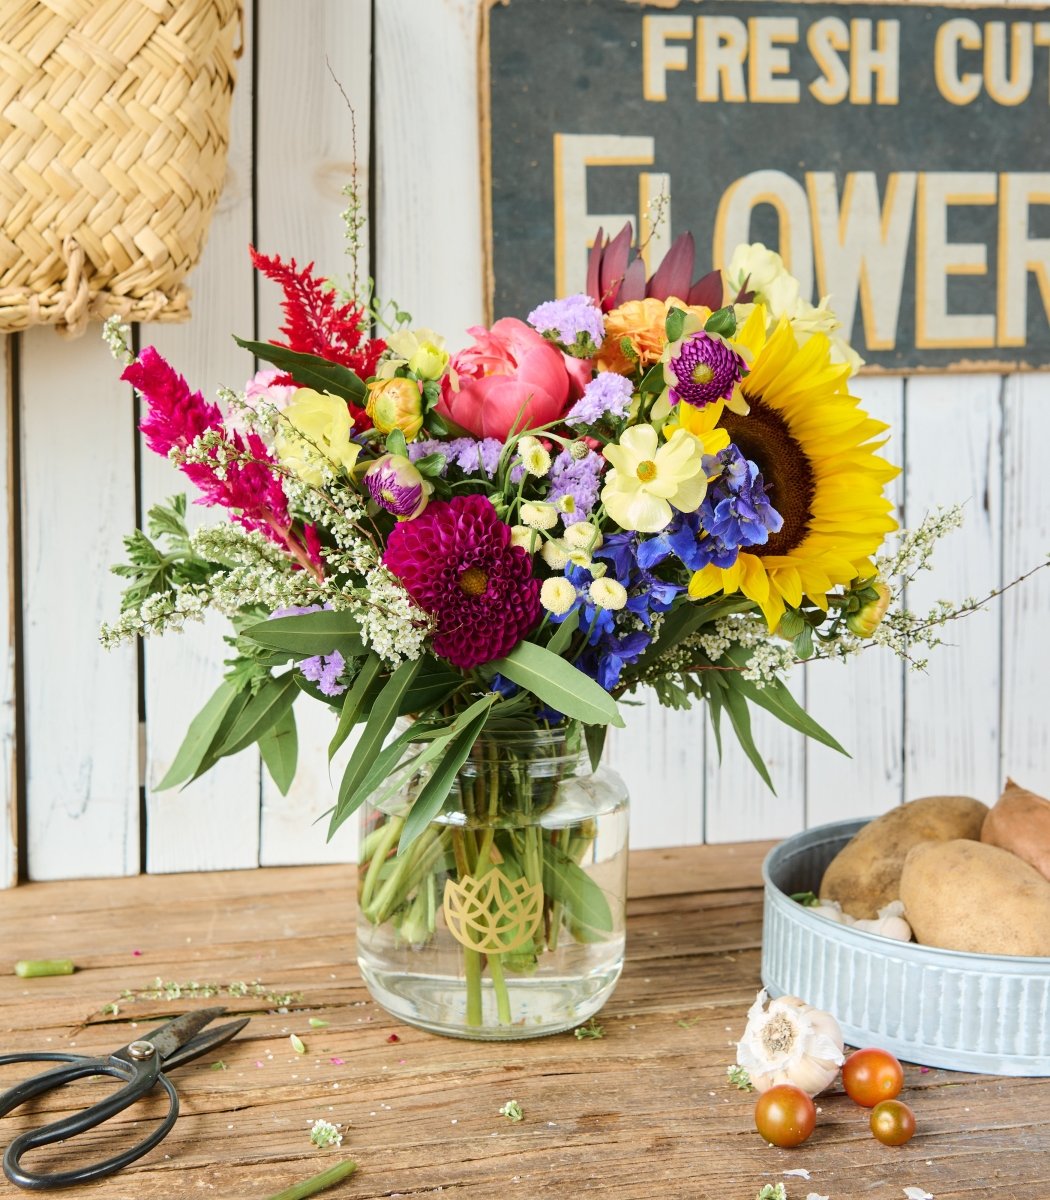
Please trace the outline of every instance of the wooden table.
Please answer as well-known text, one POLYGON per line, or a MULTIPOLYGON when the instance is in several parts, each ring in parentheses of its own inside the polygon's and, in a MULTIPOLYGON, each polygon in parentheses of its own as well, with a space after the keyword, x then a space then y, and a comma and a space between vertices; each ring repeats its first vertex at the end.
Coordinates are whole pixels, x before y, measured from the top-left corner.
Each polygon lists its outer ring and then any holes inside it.
MULTIPOLYGON (((359 1172, 324 1195, 345 1200, 399 1196, 571 1200, 580 1192, 617 1199, 752 1200, 764 1184, 783 1182, 790 1198, 899 1200, 910 1185, 941 1199, 998 1195, 1018 1200, 1050 1197, 1050 1081, 1001 1079, 906 1067, 906 1098, 918 1114, 919 1134, 903 1149, 883 1148, 868 1132, 867 1115, 836 1090, 820 1098, 818 1130, 801 1149, 767 1147, 752 1128, 753 1098, 728 1085, 725 1072, 759 983, 761 916, 759 866, 766 844, 637 852, 632 856, 628 964, 616 993, 601 1015, 602 1039, 555 1038, 492 1045, 441 1038, 398 1024, 369 999, 354 964, 352 868, 315 867, 28 885, 0 895, 0 962, 70 955, 80 968, 74 976, 27 980, 0 974, 0 1053, 35 1047, 103 1053, 186 1008, 218 1002, 253 1016, 245 1032, 216 1056, 176 1072, 183 1114, 166 1142, 118 1176, 76 1189, 73 1194, 128 1200, 195 1197, 263 1198, 348 1156, 358 1161, 359 1172), (146 998, 156 980, 221 985, 221 998, 146 998), (316 1118, 330 1119, 345 1131, 342 1148, 315 1149, 308 1136, 316 1118), (525 1119, 514 1124, 498 1112, 512 1098, 520 1102, 525 1119), (263 995, 229 995, 230 983, 255 981, 263 995), (304 1039, 306 1054, 293 1051, 291 1033, 304 1039)), ((87 1083, 0 1121, 0 1142, 83 1101, 87 1083)), ((160 1099, 145 1102, 132 1135, 142 1138, 144 1111, 161 1112, 160 1099)), ((0 1176, 0 1197, 22 1194, 0 1176)), ((99 1135, 86 1136, 87 1151, 99 1157, 99 1135)), ((0 1087, 15 1081, 21 1069, 5 1068, 0 1087)))

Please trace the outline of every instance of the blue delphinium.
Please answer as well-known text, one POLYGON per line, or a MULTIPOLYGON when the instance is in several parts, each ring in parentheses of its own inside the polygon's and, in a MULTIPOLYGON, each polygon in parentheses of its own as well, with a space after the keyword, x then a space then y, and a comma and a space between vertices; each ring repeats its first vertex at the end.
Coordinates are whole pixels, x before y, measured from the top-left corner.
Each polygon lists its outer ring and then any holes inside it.
POLYGON ((700 524, 707 535, 698 544, 701 560, 698 567, 713 563, 721 568, 731 566, 741 549, 767 543, 770 533, 777 533, 783 526, 783 517, 772 506, 766 493, 763 478, 756 464, 745 458, 735 445, 731 444, 716 455, 704 457, 704 468, 710 476, 719 471, 718 478, 711 483, 699 511, 700 524))

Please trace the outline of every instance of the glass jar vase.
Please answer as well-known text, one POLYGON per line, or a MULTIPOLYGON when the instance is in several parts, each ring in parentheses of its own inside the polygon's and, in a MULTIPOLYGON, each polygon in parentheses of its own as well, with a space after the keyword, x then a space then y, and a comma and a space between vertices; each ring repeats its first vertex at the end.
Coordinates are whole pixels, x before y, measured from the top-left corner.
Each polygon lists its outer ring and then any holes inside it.
POLYGON ((581 726, 571 723, 562 727, 483 734, 460 771, 442 811, 400 855, 396 853, 405 818, 427 777, 421 772, 395 791, 379 792, 361 807, 357 929, 359 967, 373 998, 399 1019, 434 1032, 477 1039, 513 1039, 556 1033, 576 1026, 600 1010, 621 973, 624 952, 628 821, 627 790, 617 773, 605 768, 591 769, 581 726))

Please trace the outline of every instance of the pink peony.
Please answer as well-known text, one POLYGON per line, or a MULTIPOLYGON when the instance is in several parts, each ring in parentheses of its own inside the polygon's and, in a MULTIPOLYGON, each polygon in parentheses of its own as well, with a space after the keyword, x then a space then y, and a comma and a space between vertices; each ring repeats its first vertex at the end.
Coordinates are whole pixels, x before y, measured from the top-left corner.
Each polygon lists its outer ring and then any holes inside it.
POLYGON ((474 437, 506 440, 513 427, 517 433, 559 420, 581 393, 592 372, 589 361, 569 358, 521 320, 503 317, 489 329, 476 325, 467 331, 476 339, 473 345, 455 354, 442 381, 442 396, 436 410, 474 437))
POLYGON ((533 578, 531 557, 523 548, 511 545, 510 528, 498 518, 490 501, 482 495, 455 496, 451 501, 432 501, 419 517, 396 526, 390 534, 383 561, 422 609, 438 618, 433 642, 434 652, 465 671, 508 654, 534 627, 540 618, 539 582, 533 578))

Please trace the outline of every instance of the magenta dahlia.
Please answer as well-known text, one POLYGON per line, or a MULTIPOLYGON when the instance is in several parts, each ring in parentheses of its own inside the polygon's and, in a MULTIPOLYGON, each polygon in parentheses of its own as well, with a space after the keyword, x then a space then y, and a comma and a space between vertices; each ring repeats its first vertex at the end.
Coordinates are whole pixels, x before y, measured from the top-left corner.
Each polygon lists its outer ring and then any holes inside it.
POLYGON ((531 558, 525 549, 511 545, 510 528, 500 520, 488 499, 478 494, 431 502, 419 517, 396 526, 390 535, 383 562, 399 578, 418 605, 437 618, 437 631, 432 643, 435 652, 460 669, 469 669, 506 655, 535 626, 540 616, 539 583, 532 575, 531 558))

